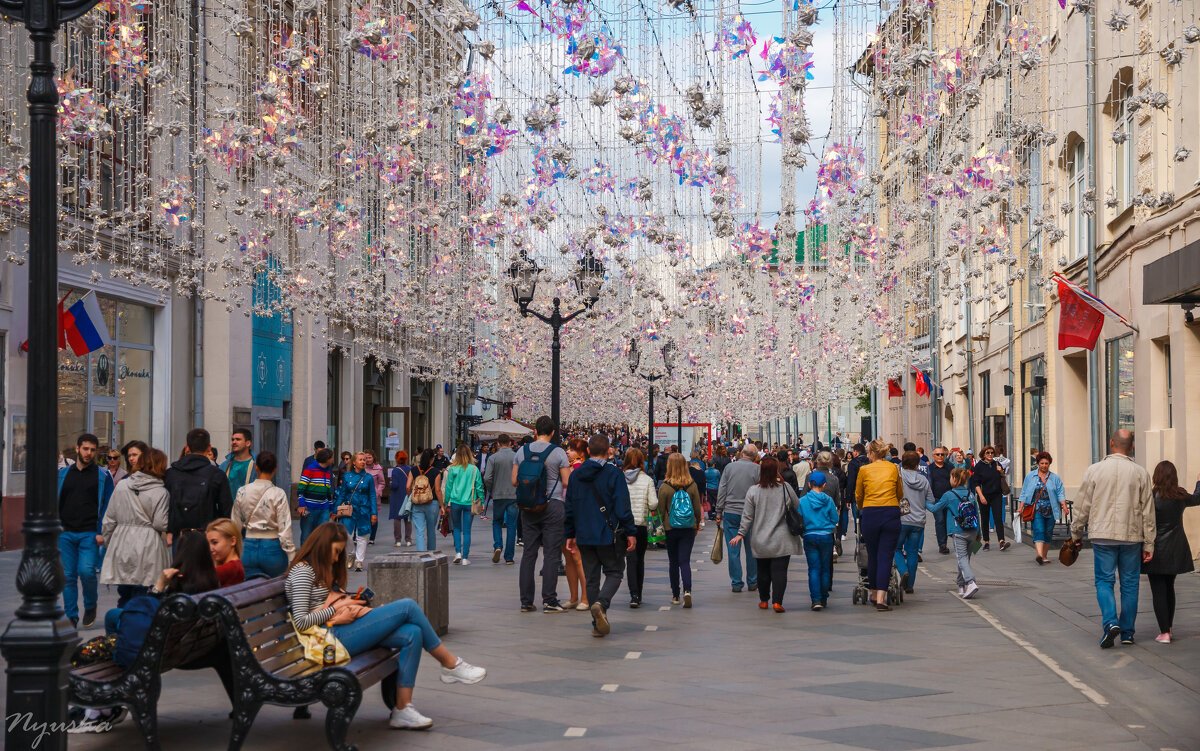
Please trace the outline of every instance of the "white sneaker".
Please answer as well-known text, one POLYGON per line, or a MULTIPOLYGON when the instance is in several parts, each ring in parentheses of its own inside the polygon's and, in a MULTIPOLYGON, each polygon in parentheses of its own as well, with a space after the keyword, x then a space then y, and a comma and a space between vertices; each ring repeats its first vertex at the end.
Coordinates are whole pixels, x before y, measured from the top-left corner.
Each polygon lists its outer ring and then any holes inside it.
POLYGON ((400 541, 396 541, 393 546, 397 548, 405 546, 404 545, 404 543, 400 541))
POLYGON ((452 683, 457 682, 467 684, 474 684, 483 680, 487 673, 486 669, 479 667, 473 666, 460 658, 454 668, 448 669, 444 668, 442 669, 440 678, 443 683, 452 683))
POLYGON ((979 590, 978 585, 974 582, 970 582, 965 589, 963 596, 964 599, 970 599, 974 597, 979 590))
POLYGON ((469 559, 463 558, 460 565, 465 566, 471 565, 469 559))
POLYGON ((462 560, 462 556, 461 553, 456 553, 454 558, 453 561, 454 563, 458 563, 462 560))
POLYGON ((411 541, 405 541, 404 545, 407 547, 413 546, 413 542, 411 541))
POLYGON ((963 597, 965 591, 964 587, 959 587, 957 593, 960 598, 963 597))
POLYGON ((418 730, 432 728, 433 720, 423 715, 410 703, 403 709, 393 709, 388 722, 389 726, 396 729, 418 730))

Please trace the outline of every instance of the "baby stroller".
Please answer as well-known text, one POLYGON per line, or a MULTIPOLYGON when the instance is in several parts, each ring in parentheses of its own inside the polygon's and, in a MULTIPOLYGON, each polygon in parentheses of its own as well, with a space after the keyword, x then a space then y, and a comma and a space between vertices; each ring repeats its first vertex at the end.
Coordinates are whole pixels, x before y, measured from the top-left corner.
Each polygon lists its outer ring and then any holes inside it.
MULTIPOLYGON (((868 554, 860 534, 856 540, 855 562, 859 570, 859 576, 852 595, 852 604, 870 604, 870 590, 867 576, 868 554)), ((893 561, 890 571, 886 600, 889 605, 897 605, 903 602, 904 593, 901 585, 900 574, 893 561)))

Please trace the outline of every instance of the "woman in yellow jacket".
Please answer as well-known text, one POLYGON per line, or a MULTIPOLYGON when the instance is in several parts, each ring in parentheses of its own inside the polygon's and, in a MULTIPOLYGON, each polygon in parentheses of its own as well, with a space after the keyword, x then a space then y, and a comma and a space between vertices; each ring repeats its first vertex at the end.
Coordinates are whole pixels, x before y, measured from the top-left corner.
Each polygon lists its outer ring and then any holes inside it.
POLYGON ((867 578, 876 609, 882 611, 890 610, 886 597, 894 557, 901 529, 900 501, 904 498, 903 485, 897 466, 888 460, 888 448, 882 441, 874 440, 866 447, 870 462, 859 469, 855 491, 856 502, 861 512, 861 537, 867 548, 868 556, 867 578))

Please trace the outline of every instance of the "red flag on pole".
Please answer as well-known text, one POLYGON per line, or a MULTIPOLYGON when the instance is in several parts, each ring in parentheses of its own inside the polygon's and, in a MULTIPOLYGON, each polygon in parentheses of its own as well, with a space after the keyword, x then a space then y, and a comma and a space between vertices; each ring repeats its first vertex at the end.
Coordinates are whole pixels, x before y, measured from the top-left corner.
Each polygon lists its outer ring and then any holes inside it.
POLYGON ((1104 325, 1104 313, 1094 307, 1077 292, 1079 288, 1062 278, 1057 278, 1060 303, 1058 342, 1058 350, 1074 347, 1080 347, 1093 350, 1104 325))
POLYGON ((930 383, 925 373, 913 366, 911 366, 916 374, 915 377, 916 384, 915 385, 916 391, 919 396, 929 396, 930 390, 930 383))
POLYGON ((903 397, 904 393, 898 381, 894 379, 888 379, 888 398, 899 397, 903 397))

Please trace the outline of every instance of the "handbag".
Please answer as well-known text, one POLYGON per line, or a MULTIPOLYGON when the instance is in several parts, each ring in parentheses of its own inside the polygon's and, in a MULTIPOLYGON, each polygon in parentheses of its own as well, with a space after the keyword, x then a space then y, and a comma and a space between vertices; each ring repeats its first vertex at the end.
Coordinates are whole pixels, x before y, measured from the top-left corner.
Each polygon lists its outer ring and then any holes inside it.
MULTIPOLYGON (((473 515, 478 516, 482 515, 484 511, 484 504, 476 498, 476 486, 474 482, 472 482, 472 492, 471 511, 473 515)), ((472 468, 477 472, 478 472, 478 468, 472 468)))
POLYGON ((790 533, 794 536, 801 537, 805 534, 806 528, 803 517, 798 510, 798 502, 790 486, 784 483, 784 520, 790 533), (795 500, 797 505, 792 505, 795 500))
POLYGON ((443 506, 439 519, 438 526, 439 531, 443 537, 450 535, 452 531, 451 521, 448 507, 443 506))
MULTIPOLYGON (((1006 496, 1011 494, 1011 487, 1008 481, 1007 474, 1001 471, 1000 474, 1000 487, 1002 495, 1006 496)), ((1000 471, 998 467, 996 471, 1000 471)))
POLYGON ((719 528, 717 528, 710 557, 713 564, 719 564, 723 561, 724 547, 723 531, 719 528))
POLYGON ((1072 538, 1065 541, 1059 551, 1059 560, 1062 565, 1067 566, 1071 566, 1077 559, 1082 546, 1082 540, 1076 540, 1072 538))
POLYGON ((344 646, 330 630, 323 626, 317 625, 303 631, 296 630, 297 637, 303 648, 303 653, 306 660, 320 664, 324 663, 324 649, 327 644, 331 644, 335 650, 334 665, 341 665, 349 662, 351 657, 348 651, 344 646))

